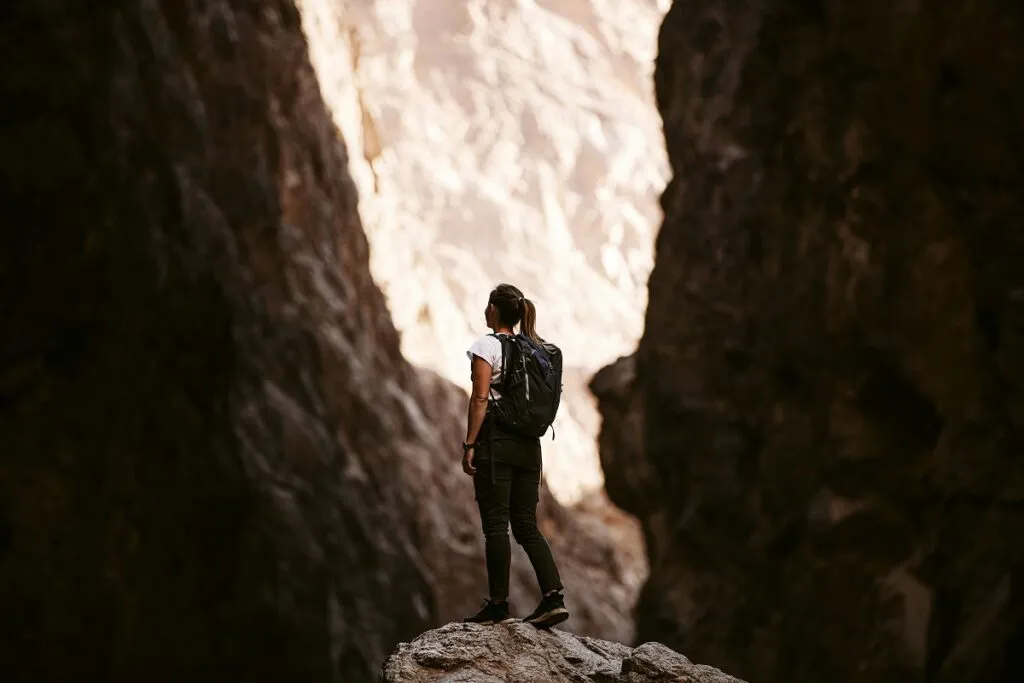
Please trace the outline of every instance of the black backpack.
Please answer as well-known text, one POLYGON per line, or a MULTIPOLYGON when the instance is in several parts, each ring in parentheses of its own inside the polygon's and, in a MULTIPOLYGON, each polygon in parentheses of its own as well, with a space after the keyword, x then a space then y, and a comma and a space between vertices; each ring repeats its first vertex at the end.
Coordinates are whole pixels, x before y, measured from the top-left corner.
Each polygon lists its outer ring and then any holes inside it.
POLYGON ((506 431, 523 436, 532 437, 542 437, 553 422, 559 406, 562 389, 562 355, 560 349, 553 344, 535 341, 523 335, 512 336, 491 334, 502 343, 502 370, 501 379, 495 388, 501 392, 500 398, 491 402, 491 408, 499 425, 506 431))

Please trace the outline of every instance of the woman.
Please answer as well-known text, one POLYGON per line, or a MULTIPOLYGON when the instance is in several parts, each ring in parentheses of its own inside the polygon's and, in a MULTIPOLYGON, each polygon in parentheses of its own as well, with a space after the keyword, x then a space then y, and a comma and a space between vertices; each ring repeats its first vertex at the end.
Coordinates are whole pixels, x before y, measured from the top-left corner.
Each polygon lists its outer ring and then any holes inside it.
POLYGON ((490 294, 485 312, 486 324, 495 334, 482 337, 472 344, 467 353, 471 361, 472 391, 469 404, 467 437, 463 445, 463 471, 472 476, 485 539, 485 549, 490 597, 479 612, 463 621, 482 624, 508 623, 513 621, 508 601, 511 552, 508 533, 510 523, 514 538, 525 550, 535 570, 542 596, 540 604, 524 621, 545 629, 567 619, 569 614, 564 605, 560 577, 549 547, 538 529, 536 517, 541 471, 541 450, 539 438, 523 437, 503 431, 488 414, 489 400, 500 399, 502 356, 502 345, 498 335, 512 336, 515 325, 520 324, 520 334, 539 340, 535 328, 536 313, 534 304, 512 285, 500 284, 490 294))

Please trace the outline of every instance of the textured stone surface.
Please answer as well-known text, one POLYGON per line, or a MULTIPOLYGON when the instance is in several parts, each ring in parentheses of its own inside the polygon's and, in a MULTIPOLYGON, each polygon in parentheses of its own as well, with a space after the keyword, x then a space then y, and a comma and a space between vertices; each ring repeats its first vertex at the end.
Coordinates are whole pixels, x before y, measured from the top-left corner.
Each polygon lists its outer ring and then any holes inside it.
POLYGON ((613 499, 642 517, 652 569, 638 608, 638 635, 760 683, 1024 680, 1024 362, 1024 172, 1021 165, 1024 110, 1024 8, 1014 0, 927 2, 822 2, 688 0, 674 3, 662 27, 655 82, 674 176, 662 199, 667 218, 658 239, 645 332, 634 360, 623 360, 593 380, 607 410, 604 463, 613 499))
POLYGON ((714 668, 691 663, 687 658, 657 643, 645 643, 634 649, 618 643, 577 636, 559 630, 543 631, 521 622, 504 626, 487 626, 452 624, 424 633, 409 643, 401 643, 384 663, 379 683, 424 683, 441 681, 473 683, 743 683, 714 668))
POLYGON ((569 505, 600 490, 602 480, 595 445, 600 420, 585 383, 596 369, 634 348, 641 332, 654 239, 662 215, 656 201, 668 177, 663 138, 654 100, 652 77, 657 28, 669 0, 300 0, 303 21, 326 98, 346 139, 355 151, 350 165, 361 196, 360 209, 371 246, 371 269, 389 301, 407 358, 468 388, 469 368, 463 351, 484 331, 482 311, 489 291, 499 281, 513 282, 538 302, 538 331, 562 345, 566 357, 565 394, 556 427, 557 440, 545 442, 545 464, 551 491, 569 505))
POLYGON ((367 250, 343 153, 318 93, 294 7, 284 3, 199 2, 186 5, 146 1, 82 5, 62 2, 16 5, 3 37, 5 124, 2 174, 22 227, 3 231, 2 243, 4 307, 0 481, 0 600, 4 614, 0 670, 13 672, 6 680, 140 680, 158 663, 167 680, 238 679, 368 677, 395 641, 431 625, 438 610, 414 533, 415 508, 402 495, 399 451, 422 457, 449 419, 432 411, 443 402, 423 389, 399 353, 398 337, 367 267, 367 250))
MULTIPOLYGON (((383 298, 373 281, 343 146, 318 92, 296 10, 290 2, 140 0, 83 4, 57 0, 2 9, 0 174, 8 219, 0 236, 3 335, 0 339, 0 668, 1 680, 371 680, 394 643, 473 609, 485 587, 480 534, 469 481, 458 469, 466 396, 446 380, 407 365, 383 298)), ((546 496, 544 518, 573 594, 575 627, 628 639, 629 575, 612 561, 612 537, 580 522, 546 496)), ((519 553, 514 595, 522 607, 536 599, 533 578, 519 553)))

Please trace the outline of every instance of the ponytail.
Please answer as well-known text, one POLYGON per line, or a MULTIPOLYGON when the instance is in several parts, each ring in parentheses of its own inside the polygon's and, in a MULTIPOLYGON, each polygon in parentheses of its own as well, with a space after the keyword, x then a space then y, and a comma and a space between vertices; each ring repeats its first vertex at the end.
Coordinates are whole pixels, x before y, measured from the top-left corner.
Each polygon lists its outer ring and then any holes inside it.
POLYGON ((521 306, 521 310, 520 333, 535 341, 540 342, 544 341, 536 334, 536 308, 533 302, 523 297, 520 302, 521 306))
POLYGON ((539 343, 544 342, 536 333, 536 309, 534 303, 525 297, 519 289, 510 284, 501 283, 489 295, 488 302, 496 308, 499 320, 510 328, 519 323, 521 334, 539 343))

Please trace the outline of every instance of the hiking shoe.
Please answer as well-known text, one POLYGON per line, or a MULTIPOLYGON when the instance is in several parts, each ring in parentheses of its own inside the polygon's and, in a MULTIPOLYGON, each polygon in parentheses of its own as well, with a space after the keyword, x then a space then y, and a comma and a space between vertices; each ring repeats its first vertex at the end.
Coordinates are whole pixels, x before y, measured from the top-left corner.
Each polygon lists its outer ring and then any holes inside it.
POLYGON ((525 622, 533 624, 536 628, 549 628, 564 621, 569 618, 569 613, 564 604, 564 598, 560 591, 548 596, 544 596, 536 609, 528 616, 524 618, 525 622))
POLYGON ((497 603, 487 600, 483 604, 482 608, 477 614, 463 619, 463 623, 474 623, 483 625, 504 624, 511 623, 516 619, 511 615, 508 601, 497 603))

